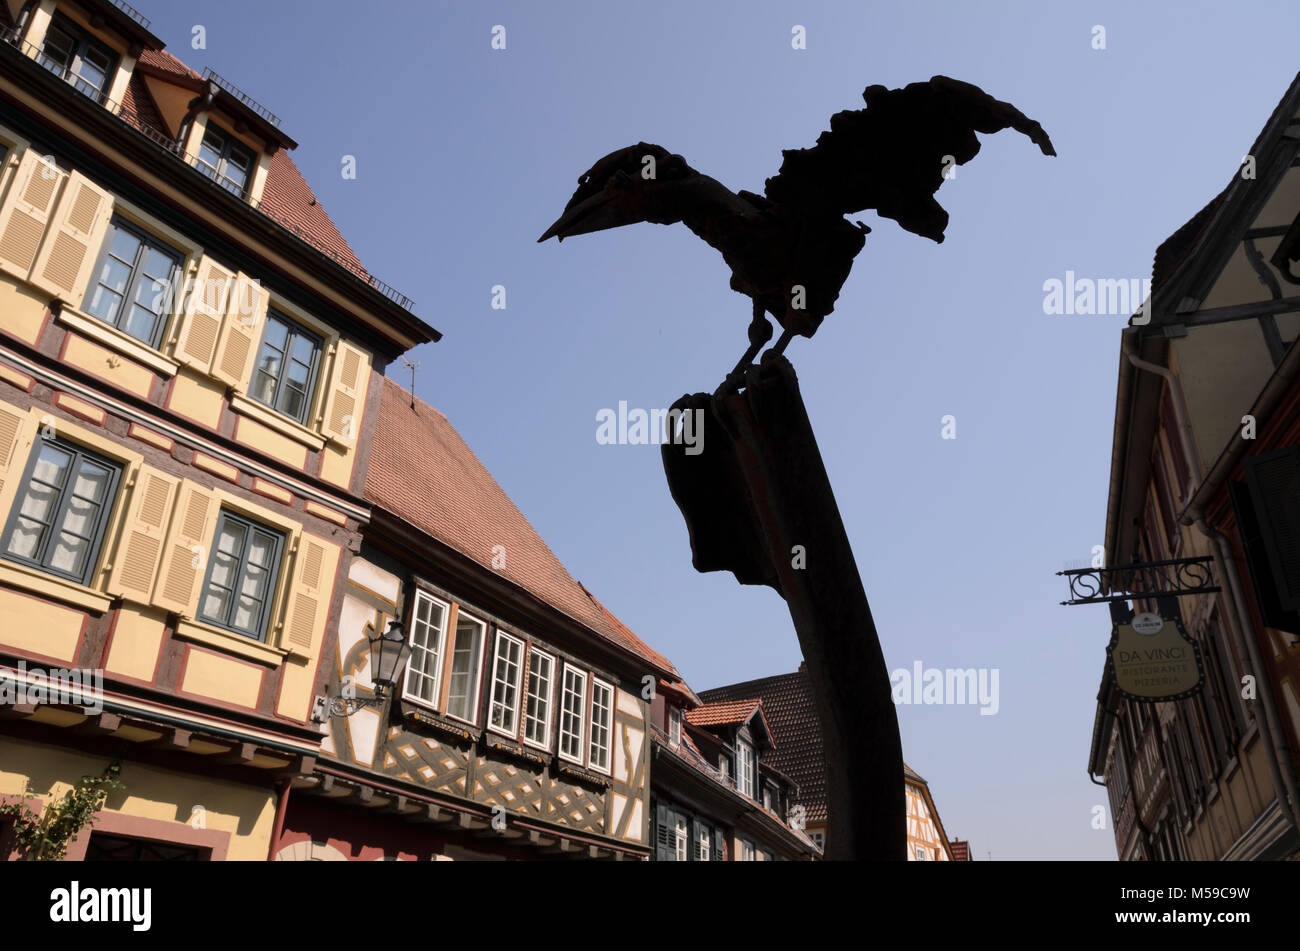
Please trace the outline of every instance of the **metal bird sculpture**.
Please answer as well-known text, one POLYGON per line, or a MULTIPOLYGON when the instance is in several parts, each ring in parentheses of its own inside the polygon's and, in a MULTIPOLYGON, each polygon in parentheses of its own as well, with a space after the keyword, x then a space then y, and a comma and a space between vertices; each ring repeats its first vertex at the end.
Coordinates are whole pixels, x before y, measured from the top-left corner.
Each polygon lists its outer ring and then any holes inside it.
POLYGON ((720 253, 732 271, 730 286, 754 301, 748 348, 728 380, 735 380, 772 336, 769 313, 784 330, 773 350, 780 354, 794 334, 811 338, 834 304, 870 229, 843 216, 871 209, 916 234, 942 242, 949 215, 933 197, 953 166, 967 163, 981 148, 975 133, 994 133, 1010 127, 1024 134, 1047 155, 1057 154, 1042 127, 1009 103, 996 100, 975 85, 937 76, 893 91, 874 84, 863 92, 867 108, 836 113, 812 149, 784 150, 780 172, 765 181, 765 195, 731 190, 658 145, 639 143, 608 154, 584 173, 562 216, 538 239, 562 238, 641 222, 682 223, 720 253))

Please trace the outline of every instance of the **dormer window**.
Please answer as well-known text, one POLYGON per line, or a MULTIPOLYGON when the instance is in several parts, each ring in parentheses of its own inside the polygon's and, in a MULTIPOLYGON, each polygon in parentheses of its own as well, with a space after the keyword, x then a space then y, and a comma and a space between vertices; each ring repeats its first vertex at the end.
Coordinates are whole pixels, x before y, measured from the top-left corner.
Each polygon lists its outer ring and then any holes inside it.
POLYGON ((197 166, 199 170, 241 198, 247 193, 254 165, 253 153, 222 130, 210 124, 206 127, 197 157, 197 166))
POLYGON ((682 711, 678 708, 672 707, 669 713, 669 733, 670 747, 674 749, 680 747, 682 720, 682 711))
POLYGON ((44 66, 87 96, 99 102, 104 100, 116 62, 114 54, 64 17, 56 16, 47 29, 42 49, 36 58, 44 66))

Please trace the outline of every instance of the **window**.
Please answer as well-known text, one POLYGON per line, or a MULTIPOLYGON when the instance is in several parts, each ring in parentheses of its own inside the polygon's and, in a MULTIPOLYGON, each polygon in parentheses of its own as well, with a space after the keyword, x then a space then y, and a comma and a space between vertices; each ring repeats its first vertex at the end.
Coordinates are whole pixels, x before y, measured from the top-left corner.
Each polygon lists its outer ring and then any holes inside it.
POLYGON ((820 830, 815 830, 808 833, 808 835, 812 842, 820 849, 824 849, 824 832, 820 830))
POLYGON ((755 861, 755 847, 753 842, 742 838, 740 841, 740 861, 755 861))
POLYGON ((673 707, 669 709, 669 731, 670 745, 674 750, 680 746, 682 722, 682 713, 679 708, 673 707))
POLYGON ((447 714, 467 722, 475 723, 478 706, 482 655, 486 625, 461 611, 457 620, 448 693, 447 714))
POLYGON ((534 648, 531 654, 528 682, 528 691, 524 729, 524 742, 549 750, 551 740, 550 727, 554 658, 550 655, 534 648))
POLYGON ((284 536, 242 516, 221 510, 212 555, 208 560, 207 574, 198 613, 200 620, 259 641, 266 638, 271 599, 275 589, 284 536))
POLYGON ((411 654, 408 662, 405 695, 432 705, 438 704, 447 610, 447 605, 421 590, 416 590, 410 638, 411 642, 411 654))
POLYGON ((748 798, 754 799, 753 773, 754 769, 754 758, 753 749, 747 742, 737 739, 737 789, 748 798))
POLYGON ((710 849, 711 845, 712 833, 709 828, 700 822, 696 822, 695 829, 696 833, 695 842, 695 860, 700 861, 711 861, 710 849))
POLYGON ((238 196, 243 197, 247 190, 254 161, 251 151, 237 142, 234 138, 210 123, 206 128, 197 156, 197 166, 199 170, 238 196))
POLYGON ((489 727, 514 738, 518 731, 519 690, 522 671, 523 641, 499 631, 497 635, 489 721, 489 727))
POLYGON ((730 760, 725 753, 719 756, 719 769, 723 782, 731 784, 731 765, 730 760))
POLYGON ((179 253, 115 217, 106 236, 83 307, 85 311, 150 346, 158 348, 172 299, 173 279, 182 257, 179 253))
POLYGON ((676 861, 687 861, 688 832, 687 819, 683 814, 675 813, 674 842, 676 861))
POLYGON ((301 423, 306 423, 322 347, 321 338, 274 311, 267 314, 266 325, 252 380, 250 394, 256 400, 301 423))
POLYGON ((777 799, 775 790, 769 785, 765 785, 763 789, 763 804, 766 809, 774 813, 777 812, 777 799))
POLYGON ((67 442, 44 436, 38 440, 28 462, 18 498, 12 508, 5 533, 4 557, 83 584, 89 583, 98 555, 107 519, 121 473, 121 467, 67 442))
POLYGON ((117 58, 106 48, 91 38, 64 17, 56 16, 48 26, 41 51, 37 57, 38 62, 73 86, 80 92, 99 102, 105 101, 110 77, 115 68, 117 58))
POLYGON ((613 711, 613 687, 593 677, 592 686, 592 707, 590 745, 588 763, 591 768, 607 774, 610 772, 610 743, 613 711))
POLYGON ((562 689, 561 719, 559 737, 559 753, 562 758, 580 763, 582 758, 586 685, 586 673, 565 664, 562 689))
POLYGON ((195 847, 157 840, 141 839, 111 835, 92 831, 83 861, 183 861, 194 862, 207 860, 210 850, 201 850, 195 847))
POLYGON ((927 858, 926 852, 924 848, 920 846, 915 846, 915 859, 918 861, 925 861, 927 858))

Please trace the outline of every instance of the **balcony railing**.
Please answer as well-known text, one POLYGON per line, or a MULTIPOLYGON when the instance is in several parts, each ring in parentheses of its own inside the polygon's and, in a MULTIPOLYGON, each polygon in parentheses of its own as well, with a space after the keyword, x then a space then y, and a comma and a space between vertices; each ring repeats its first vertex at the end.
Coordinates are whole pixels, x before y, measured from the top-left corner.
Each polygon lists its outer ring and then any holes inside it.
POLYGON ((111 4, 135 22, 145 30, 150 30, 150 20, 145 17, 137 10, 122 0, 108 0, 111 4))
MULTIPOLYGON (((106 93, 98 91, 77 77, 75 82, 69 82, 67 71, 46 57, 41 49, 23 40, 17 27, 0 31, 0 49, 10 48, 26 58, 35 62, 102 106, 125 126, 188 167, 205 186, 228 194, 227 189, 203 173, 185 153, 183 142, 167 136, 122 112, 121 104, 108 99, 106 93)), ((414 312, 415 302, 391 286, 371 275, 360 265, 331 250, 318 246, 312 235, 296 223, 257 201, 244 197, 245 201, 278 228, 310 247, 312 251, 346 271, 355 279, 365 284, 408 312, 414 312)), ((277 125, 279 120, 237 91, 221 85, 277 125)))
POLYGON ((217 74, 209 67, 205 67, 202 75, 204 79, 213 82, 275 127, 279 128, 281 119, 263 106, 232 83, 217 74))

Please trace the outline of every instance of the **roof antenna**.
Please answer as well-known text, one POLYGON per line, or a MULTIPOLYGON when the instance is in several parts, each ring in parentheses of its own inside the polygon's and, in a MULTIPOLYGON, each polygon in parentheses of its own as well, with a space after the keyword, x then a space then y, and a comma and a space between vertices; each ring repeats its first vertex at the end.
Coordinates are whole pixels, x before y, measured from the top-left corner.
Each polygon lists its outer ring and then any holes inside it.
POLYGON ((411 361, 404 355, 400 357, 403 364, 411 370, 411 385, 410 389, 411 395, 411 408, 415 410, 415 395, 414 391, 415 381, 415 372, 419 367, 419 363, 411 361))

